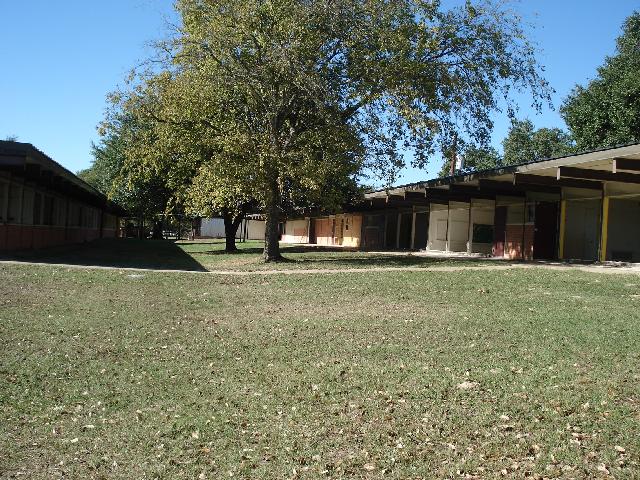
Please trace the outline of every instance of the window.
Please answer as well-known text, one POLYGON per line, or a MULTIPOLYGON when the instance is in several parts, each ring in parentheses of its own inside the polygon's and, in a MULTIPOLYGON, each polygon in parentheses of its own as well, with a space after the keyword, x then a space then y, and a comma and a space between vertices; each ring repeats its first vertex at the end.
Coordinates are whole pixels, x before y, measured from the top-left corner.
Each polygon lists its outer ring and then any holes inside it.
POLYGON ((22 224, 27 225, 33 225, 33 217, 34 195, 34 190, 29 188, 24 188, 23 193, 22 199, 23 203, 22 212, 22 224))
POLYGON ((0 183, 0 221, 5 221, 6 217, 6 201, 7 187, 5 183, 0 183))
POLYGON ((33 208, 33 225, 41 225, 42 201, 42 195, 36 192, 35 194, 33 208))
POLYGON ((56 226, 65 226, 66 218, 66 211, 67 205, 65 200, 58 198, 56 202, 57 206, 56 211, 56 226))
POLYGON ((7 221, 10 223, 20 223, 20 215, 22 200, 22 187, 18 185, 12 184, 9 187, 8 210, 8 214, 7 221))
POLYGON ((53 197, 49 196, 44 196, 44 202, 43 215, 42 224, 47 225, 53 225, 54 212, 55 202, 53 197))

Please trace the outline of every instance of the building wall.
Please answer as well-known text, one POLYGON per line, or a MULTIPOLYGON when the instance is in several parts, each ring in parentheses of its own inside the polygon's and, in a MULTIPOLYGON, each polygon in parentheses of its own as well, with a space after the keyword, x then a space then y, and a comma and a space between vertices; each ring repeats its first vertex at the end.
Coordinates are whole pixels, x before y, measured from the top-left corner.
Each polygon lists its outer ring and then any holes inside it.
POLYGON ((564 246, 564 259, 597 260, 600 238, 600 225, 601 207, 602 203, 600 199, 574 199, 566 201, 566 212, 564 246))
POLYGON ((622 261, 640 262, 640 198, 636 197, 631 199, 610 199, 609 205, 608 224, 607 256, 607 260, 622 261))
POLYGON ((70 243, 76 243, 94 240, 103 236, 117 237, 118 218, 110 214, 105 225, 102 211, 94 207, 19 180, 2 177, 0 181, 0 250, 11 250, 40 248, 70 243))
POLYGON ((309 224, 308 219, 298 219, 294 220, 286 220, 284 227, 284 232, 280 241, 287 243, 308 243, 309 239, 309 233, 308 228, 309 224))
POLYGON ((359 248, 361 241, 362 222, 363 218, 361 214, 346 214, 343 216, 342 231, 342 241, 341 245, 347 247, 359 248))
POLYGON ((427 246, 427 250, 434 250, 443 251, 447 249, 448 225, 448 205, 432 204, 430 209, 427 246))
POLYGON ((493 230, 495 213, 495 201, 480 201, 474 200, 471 205, 471 221, 469 227, 470 253, 491 254, 493 238, 492 234, 493 230), (485 236, 491 233, 490 237, 485 236))
POLYGON ((413 215, 413 228, 412 249, 422 250, 427 248, 428 231, 429 221, 429 210, 422 207, 416 210, 413 215))
POLYGON ((201 222, 200 233, 200 237, 211 238, 225 238, 225 233, 224 220, 221 218, 202 218, 201 222))
POLYGON ((263 220, 250 219, 246 221, 247 240, 265 240, 265 221, 263 220))
POLYGON ((516 201, 507 205, 507 216, 505 237, 504 258, 511 259, 524 259, 528 260, 533 258, 533 249, 535 229, 535 202, 516 201))
POLYGON ((334 218, 326 217, 324 218, 318 218, 314 219, 314 227, 316 242, 314 242, 318 245, 324 245, 328 246, 333 245, 333 240, 334 218))
MULTIPOLYGON (((239 227, 236 233, 236 239, 241 239, 246 232, 246 240, 264 240, 265 236, 265 221, 253 219, 245 219, 239 227)), ((217 217, 215 218, 202 218, 199 238, 224 238, 225 234, 224 219, 217 217)))
POLYGON ((469 235, 469 203, 450 202, 449 209, 447 240, 447 250, 453 252, 467 252, 469 235))
MULTIPOLYGON (((361 242, 363 214, 352 214, 340 214, 333 216, 322 218, 313 218, 309 220, 313 223, 315 244, 327 246, 340 246, 358 248, 361 246, 361 242)), ((309 242, 307 227, 306 228, 306 239, 304 243, 309 242)), ((297 228, 301 228, 300 224, 297 228)), ((363 245, 365 249, 368 247, 363 245)))
POLYGON ((364 214, 361 221, 365 224, 361 229, 363 237, 361 241, 362 248, 368 250, 379 250, 384 248, 384 235, 385 217, 384 213, 374 213, 370 214, 364 214))

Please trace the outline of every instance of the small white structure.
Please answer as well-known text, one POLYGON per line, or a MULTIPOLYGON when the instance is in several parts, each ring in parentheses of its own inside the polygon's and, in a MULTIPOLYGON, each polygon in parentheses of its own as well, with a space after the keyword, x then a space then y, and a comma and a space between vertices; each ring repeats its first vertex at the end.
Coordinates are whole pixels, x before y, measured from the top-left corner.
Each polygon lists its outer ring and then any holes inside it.
POLYGON ((293 220, 287 220, 284 225, 284 230, 281 241, 285 243, 291 243, 304 244, 309 242, 309 219, 297 219, 293 220))
MULTIPOLYGON (((244 219, 238 228, 236 234, 236 239, 243 240, 264 240, 265 234, 265 221, 253 215, 244 219)), ((214 218, 201 218, 200 238, 225 238, 225 234, 224 219, 216 217, 214 218)))
POLYGON ((225 231, 224 222, 222 218, 202 218, 201 222, 200 233, 200 237, 213 238, 225 238, 225 231))

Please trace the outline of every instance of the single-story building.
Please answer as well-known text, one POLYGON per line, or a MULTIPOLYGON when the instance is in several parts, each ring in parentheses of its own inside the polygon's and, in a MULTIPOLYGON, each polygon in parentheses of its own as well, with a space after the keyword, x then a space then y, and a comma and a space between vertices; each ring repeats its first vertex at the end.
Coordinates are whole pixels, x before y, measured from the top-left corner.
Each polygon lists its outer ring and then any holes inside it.
POLYGON ((123 209, 109 200, 101 193, 29 143, 0 141, 0 251, 36 248, 87 241, 99 238, 118 236, 119 218, 127 214, 123 209))
POLYGON ((623 261, 640 262, 640 143, 613 148, 608 148, 550 159, 418 182, 366 194, 362 202, 348 207, 348 213, 291 221, 286 223, 284 240, 303 240, 320 245, 346 245, 368 250, 398 249, 461 252, 513 259, 575 259, 591 261, 623 261))
MULTIPOLYGON (((243 219, 236 232, 236 239, 241 240, 264 240, 265 236, 265 222, 261 215, 257 214, 251 214, 243 219)), ((225 228, 223 218, 219 217, 205 217, 196 220, 195 237, 203 239, 210 238, 220 239, 225 237, 225 228)))

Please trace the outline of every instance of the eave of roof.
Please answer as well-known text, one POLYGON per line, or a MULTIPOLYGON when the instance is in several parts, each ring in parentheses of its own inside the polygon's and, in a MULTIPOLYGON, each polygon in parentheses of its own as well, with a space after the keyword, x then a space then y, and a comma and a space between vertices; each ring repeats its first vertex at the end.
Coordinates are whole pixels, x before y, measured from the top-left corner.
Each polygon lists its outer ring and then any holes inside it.
POLYGON ((104 194, 50 157, 30 143, 0 140, 0 155, 13 156, 17 156, 34 159, 42 166, 51 170, 78 186, 101 202, 111 210, 121 214, 126 214, 126 210, 112 201, 104 194))
MULTIPOLYGON (((612 154, 610 158, 620 156, 624 156, 624 150, 630 147, 639 147, 630 154, 640 153, 640 143, 629 143, 627 144, 574 153, 569 155, 540 159, 528 162, 465 173, 458 174, 451 176, 442 177, 385 188, 368 192, 364 195, 372 195, 378 193, 384 193, 397 190, 415 190, 449 185, 455 183, 465 183, 476 179, 502 175, 522 171, 527 171, 529 166, 534 166, 537 168, 551 168, 555 166, 560 166, 554 164, 569 164, 580 163, 581 157, 586 157, 597 153, 608 152, 612 154), (620 152, 615 153, 616 149, 620 152)), ((591 161, 587 159, 584 161, 591 161)))

